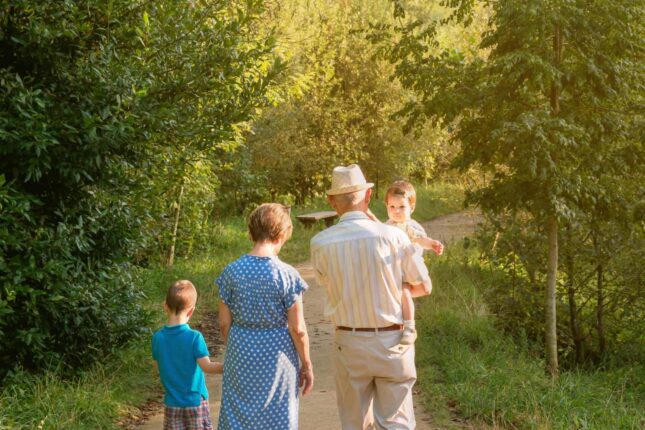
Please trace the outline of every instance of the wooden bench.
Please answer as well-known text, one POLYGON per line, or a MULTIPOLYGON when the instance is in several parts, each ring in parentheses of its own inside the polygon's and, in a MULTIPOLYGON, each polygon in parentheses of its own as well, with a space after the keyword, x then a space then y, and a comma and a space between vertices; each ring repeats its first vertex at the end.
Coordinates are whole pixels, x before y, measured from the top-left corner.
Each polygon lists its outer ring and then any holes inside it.
POLYGON ((307 228, 312 228, 315 223, 320 220, 324 220, 326 227, 330 227, 338 216, 337 211, 320 211, 306 214, 298 215, 296 218, 307 228))

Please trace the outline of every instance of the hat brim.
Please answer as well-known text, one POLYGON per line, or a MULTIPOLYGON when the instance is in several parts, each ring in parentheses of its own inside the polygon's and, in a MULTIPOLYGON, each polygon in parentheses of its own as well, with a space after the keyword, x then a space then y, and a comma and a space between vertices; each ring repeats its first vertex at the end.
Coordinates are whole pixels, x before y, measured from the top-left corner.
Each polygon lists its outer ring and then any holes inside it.
POLYGON ((334 189, 326 190, 326 194, 330 196, 350 193, 374 187, 374 183, 366 183, 364 184, 359 184, 351 186, 334 189))

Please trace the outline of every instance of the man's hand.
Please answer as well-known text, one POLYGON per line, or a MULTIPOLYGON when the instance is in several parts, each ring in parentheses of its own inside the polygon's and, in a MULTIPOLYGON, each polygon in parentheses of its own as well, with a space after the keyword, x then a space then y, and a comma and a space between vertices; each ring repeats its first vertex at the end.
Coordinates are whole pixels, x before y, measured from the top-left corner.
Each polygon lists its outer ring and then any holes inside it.
POLYGON ((428 279, 427 283, 422 283, 413 285, 406 282, 403 283, 403 288, 406 288, 410 290, 411 297, 415 298, 425 296, 430 294, 432 289, 432 285, 428 279))

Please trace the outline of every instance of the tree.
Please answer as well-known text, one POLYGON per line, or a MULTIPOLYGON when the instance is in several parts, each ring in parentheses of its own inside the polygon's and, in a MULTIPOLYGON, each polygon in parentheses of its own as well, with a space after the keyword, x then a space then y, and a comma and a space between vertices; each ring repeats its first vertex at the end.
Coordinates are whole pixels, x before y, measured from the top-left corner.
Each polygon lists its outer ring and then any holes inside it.
POLYGON ((263 12, 263 1, 196 1, 185 4, 168 1, 117 1, 45 2, 18 0, 0 5, 0 175, 0 238, 0 379, 14 364, 36 370, 53 363, 82 367, 142 332, 147 314, 138 305, 140 294, 129 272, 129 263, 141 249, 164 215, 152 212, 159 196, 192 172, 184 166, 210 160, 216 149, 229 148, 240 133, 240 127, 265 101, 265 94, 274 72, 271 40, 254 38, 251 31, 255 18, 263 12), (86 354, 88 348, 98 353, 86 354))
MULTIPOLYGON (((555 312, 559 231, 561 223, 573 221, 578 209, 587 214, 584 202, 612 193, 598 182, 587 180, 601 162, 606 176, 628 180, 642 160, 642 151, 628 131, 636 112, 632 87, 637 84, 639 47, 634 35, 638 34, 640 3, 628 1, 605 2, 559 1, 508 1, 479 1, 484 9, 477 9, 472 1, 445 1, 454 10, 446 21, 471 23, 475 12, 483 11, 489 18, 476 56, 450 48, 441 49, 435 37, 441 23, 416 21, 384 30, 398 35, 388 52, 403 86, 417 92, 416 100, 410 101, 403 111, 411 125, 422 124, 427 118, 438 124, 450 124, 456 128, 452 140, 462 147, 455 165, 464 170, 475 165, 492 178, 488 183, 470 194, 470 199, 491 214, 526 212, 541 225, 549 253, 545 308, 545 336, 547 368, 555 376, 558 372, 555 312)), ((396 14, 406 14, 399 2, 394 2, 396 14)))

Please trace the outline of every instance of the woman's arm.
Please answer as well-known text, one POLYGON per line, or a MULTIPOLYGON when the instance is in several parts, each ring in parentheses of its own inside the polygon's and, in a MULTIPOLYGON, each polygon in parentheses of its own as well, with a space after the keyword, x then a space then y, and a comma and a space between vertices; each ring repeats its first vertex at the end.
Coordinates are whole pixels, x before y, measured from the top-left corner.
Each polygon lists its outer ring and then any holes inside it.
POLYGON ((232 315, 228 306, 222 301, 220 301, 219 306, 219 323, 221 335, 222 339, 225 345, 227 342, 228 334, 230 327, 232 323, 232 315))
POLYGON ((302 294, 288 310, 287 314, 288 318, 288 329, 301 361, 300 378, 300 386, 303 387, 303 395, 309 393, 313 387, 314 381, 313 369, 310 357, 309 346, 309 339, 305 323, 303 311, 302 294))

